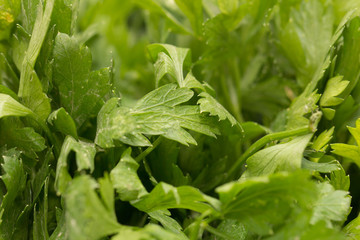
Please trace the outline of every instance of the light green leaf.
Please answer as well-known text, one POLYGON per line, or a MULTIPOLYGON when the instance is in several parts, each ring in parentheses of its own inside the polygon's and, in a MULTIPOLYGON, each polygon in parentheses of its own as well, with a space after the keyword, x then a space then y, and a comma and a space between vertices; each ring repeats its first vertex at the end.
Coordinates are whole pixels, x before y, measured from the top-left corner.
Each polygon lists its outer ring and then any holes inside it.
POLYGON ((0 118, 6 117, 9 116, 23 116, 32 115, 33 113, 32 111, 18 102, 10 96, 9 95, 0 93, 0 118))
POLYGON ((37 114, 42 121, 45 122, 47 118, 51 111, 50 100, 43 91, 41 83, 35 71, 30 72, 30 78, 24 86, 21 97, 22 101, 23 104, 29 108, 36 114, 37 114))
POLYGON ((355 128, 351 127, 347 127, 349 131, 354 138, 359 148, 360 146, 360 117, 358 120, 357 118, 355 125, 356 123, 356 127, 355 128))
POLYGON ((327 147, 327 145, 332 138, 332 136, 334 132, 334 127, 333 127, 328 130, 323 131, 313 142, 312 147, 311 145, 312 149, 313 149, 317 151, 325 151, 327 147))
MULTIPOLYGON (((34 78, 33 73, 36 60, 39 54, 49 26, 54 5, 55 0, 46 1, 45 10, 43 10, 42 2, 39 1, 39 5, 37 7, 37 12, 36 19, 34 25, 34 29, 32 33, 28 48, 26 52, 22 63, 18 95, 20 97, 31 98, 30 92, 31 94, 32 89, 36 89, 37 97, 41 96, 42 89, 36 79, 32 80, 36 83, 33 85, 31 78, 34 78)), ((36 99, 30 101, 28 98, 29 107, 30 109, 38 108, 38 103, 36 99)), ((44 99, 40 100, 41 104, 44 100, 44 99)))
POLYGON ((356 240, 360 238, 360 216, 358 216, 349 223, 347 224, 343 230, 346 233, 347 237, 348 240, 356 240))
POLYGON ((203 92, 198 95, 201 97, 198 101, 198 103, 200 106, 200 111, 203 112, 208 112, 212 116, 218 116, 219 120, 223 120, 228 119, 232 126, 237 125, 241 126, 240 125, 237 121, 220 103, 214 98, 209 94, 205 92, 203 92))
POLYGON ((325 183, 319 183, 318 186, 318 192, 320 195, 314 206, 314 211, 310 223, 314 224, 320 221, 326 221, 328 227, 332 227, 332 222, 339 222, 341 223, 346 220, 348 213, 349 215, 351 198, 346 191, 338 190, 334 190, 331 184, 325 183))
POLYGON ((108 211, 111 213, 113 213, 115 218, 116 218, 115 211, 115 206, 114 189, 113 185, 108 174, 106 173, 105 173, 103 178, 101 178, 98 180, 99 184, 99 190, 101 197, 103 200, 105 207, 107 207, 108 211))
POLYGON ((359 166, 360 166, 360 118, 356 120, 356 126, 355 128, 351 127, 347 127, 349 131, 354 138, 357 144, 357 146, 347 144, 339 143, 331 144, 331 148, 333 149, 332 153, 333 153, 340 156, 351 159, 355 163, 359 166))
POLYGON ((71 117, 66 111, 65 109, 61 107, 50 114, 47 120, 47 122, 51 125, 58 131, 64 134, 65 135, 69 135, 77 139, 78 137, 75 123, 71 117))
POLYGON ((193 75, 192 72, 189 72, 186 76, 185 80, 184 81, 184 87, 192 89, 198 89, 204 92, 206 92, 205 86, 200 83, 193 75))
POLYGON ((172 45, 166 44, 153 44, 148 46, 148 51, 151 59, 154 63, 155 68, 156 84, 158 86, 160 81, 167 73, 171 75, 177 82, 180 87, 184 87, 184 75, 183 73, 184 67, 191 65, 191 53, 189 49, 176 47, 172 45))
POLYGON ((336 160, 330 161, 332 162, 323 163, 319 163, 310 161, 303 158, 302 161, 301 167, 305 169, 308 169, 313 171, 317 171, 323 173, 332 173, 330 172, 341 170, 341 166, 339 162, 336 160))
POLYGON ((239 1, 237 0, 217 0, 220 11, 226 14, 230 14, 236 11, 239 5, 239 1))
POLYGON ((335 106, 340 104, 343 100, 342 98, 336 97, 339 95, 345 90, 349 83, 349 81, 343 80, 343 76, 338 76, 332 78, 328 80, 325 90, 320 100, 320 106, 325 107, 335 106))
POLYGON ((110 239, 113 240, 121 240, 125 239, 132 240, 166 240, 170 239, 175 240, 185 240, 189 238, 183 238, 183 236, 181 235, 177 235, 169 231, 165 230, 159 226, 154 224, 149 224, 144 227, 144 228, 140 229, 125 227, 121 228, 118 232, 119 233, 110 239))
POLYGON ((307 119, 304 115, 315 112, 317 108, 316 102, 317 103, 320 97, 320 95, 315 92, 311 93, 309 94, 311 95, 306 95, 304 91, 291 105, 287 112, 287 121, 286 128, 287 130, 305 126, 310 124, 309 123, 309 119, 307 119))
POLYGON ((217 188, 216 191, 219 195, 221 203, 221 210, 225 217, 229 219, 236 219, 247 226, 250 230, 260 234, 268 234, 272 233, 272 227, 284 222, 295 209, 295 201, 297 206, 302 208, 304 211, 313 204, 316 199, 317 191, 315 183, 309 180, 307 174, 297 172, 293 173, 278 173, 265 177, 256 177, 250 178, 244 181, 240 181, 228 183, 217 188))
POLYGON ((293 171, 301 168, 301 164, 303 156, 303 153, 306 147, 312 136, 312 134, 308 134, 303 136, 299 136, 288 142, 269 147, 259 151, 247 159, 247 168, 242 178, 246 178, 252 176, 259 176, 271 174, 275 172, 284 171, 293 171))
POLYGON ((215 210, 211 205, 218 208, 218 204, 217 200, 205 195, 195 188, 187 186, 174 187, 168 184, 164 183, 159 183, 150 193, 146 195, 139 199, 132 201, 131 204, 140 210, 146 212, 152 212, 158 210, 162 210, 172 208, 183 208, 188 209, 199 212, 203 212, 207 210, 215 210))
POLYGON ((131 148, 128 148, 122 155, 120 160, 116 167, 111 170, 110 175, 113 186, 116 190, 119 195, 119 198, 123 201, 128 201, 135 200, 144 195, 148 193, 139 178, 137 174, 137 170, 139 165, 131 156, 131 148))
POLYGON ((91 116, 97 113, 98 109, 97 108, 102 99, 110 89, 109 78, 110 80, 110 70, 106 68, 90 72, 92 60, 91 59, 91 54, 88 48, 81 45, 75 37, 70 37, 65 34, 59 33, 56 38, 53 52, 54 58, 53 80, 59 91, 61 104, 77 123, 78 128, 91 116))
POLYGON ((330 180, 327 176, 326 178, 331 185, 336 189, 334 190, 341 190, 348 191, 350 187, 350 179, 349 175, 346 175, 345 171, 341 165, 340 164, 341 169, 336 171, 331 172, 330 176, 330 180))
POLYGON ((87 175, 83 175, 75 178, 69 185, 64 195, 65 203, 66 228, 69 234, 69 240, 79 240, 98 239, 115 233, 120 229, 121 225, 117 221, 114 213, 109 211, 109 210, 103 203, 102 199, 99 198, 95 190, 98 186, 96 182, 87 175))
POLYGON ((71 180, 71 176, 68 172, 67 166, 68 156, 71 151, 74 151, 76 154, 76 158, 77 170, 79 171, 85 169, 89 169, 91 173, 94 169, 94 158, 96 153, 96 149, 94 144, 81 141, 82 140, 76 141, 72 136, 67 136, 63 143, 61 151, 57 163, 55 183, 55 187, 58 193, 59 194, 63 193, 71 180))
POLYGON ((351 159, 355 163, 359 166, 360 166, 360 158, 359 147, 352 145, 345 144, 341 143, 337 143, 335 144, 331 144, 331 148, 333 149, 332 153, 333 153, 340 156, 351 159))
POLYGON ((118 140, 124 143, 135 146, 148 146, 151 144, 143 134, 150 135, 161 135, 169 139, 180 142, 185 145, 197 143, 193 138, 184 128, 210 136, 215 137, 215 134, 219 134, 219 130, 214 126, 213 119, 201 114, 198 106, 178 105, 187 102, 193 96, 193 92, 186 88, 176 88, 176 84, 167 84, 151 92, 138 101, 133 109, 117 106, 118 99, 111 99, 105 104, 99 113, 98 120, 98 126, 95 143, 102 147, 107 148, 114 146, 113 140, 118 140))

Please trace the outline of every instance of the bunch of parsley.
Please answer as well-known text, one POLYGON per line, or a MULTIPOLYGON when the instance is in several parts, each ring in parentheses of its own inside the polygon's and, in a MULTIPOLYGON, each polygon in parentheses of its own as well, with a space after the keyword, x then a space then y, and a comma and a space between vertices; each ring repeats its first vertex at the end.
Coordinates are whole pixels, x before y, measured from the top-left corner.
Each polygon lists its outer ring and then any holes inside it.
POLYGON ((170 240, 220 239, 224 240, 271 239, 323 240, 360 239, 359 190, 357 186, 360 176, 360 0, 81 0, 0 0, 0 154, 1 169, 0 192, 0 239, 46 239, 95 240, 99 239, 170 240))

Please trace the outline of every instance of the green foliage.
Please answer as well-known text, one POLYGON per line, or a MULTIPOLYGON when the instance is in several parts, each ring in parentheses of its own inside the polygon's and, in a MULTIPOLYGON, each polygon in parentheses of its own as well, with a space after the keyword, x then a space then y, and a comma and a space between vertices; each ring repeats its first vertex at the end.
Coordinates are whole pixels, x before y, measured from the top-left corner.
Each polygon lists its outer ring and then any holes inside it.
POLYGON ((163 240, 268 239, 334 240, 359 238, 359 190, 355 184, 360 175, 360 73, 359 48, 360 4, 358 0, 294 0, 288 1, 266 0, 102 0, 80 1, 58 0, 0 0, 0 239, 98 240, 109 239, 163 240))

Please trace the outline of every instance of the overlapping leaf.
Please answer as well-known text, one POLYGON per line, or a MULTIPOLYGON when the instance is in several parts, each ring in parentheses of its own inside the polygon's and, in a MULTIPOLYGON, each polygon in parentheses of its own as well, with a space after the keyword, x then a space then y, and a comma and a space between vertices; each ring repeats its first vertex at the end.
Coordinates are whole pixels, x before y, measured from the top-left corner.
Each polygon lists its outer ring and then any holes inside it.
POLYGON ((53 52, 54 58, 54 67, 53 72, 54 76, 53 80, 59 91, 60 99, 61 104, 72 117, 79 128, 87 119, 98 111, 97 106, 101 102, 103 97, 107 94, 110 88, 110 70, 106 68, 95 71, 91 71, 91 54, 88 48, 81 45, 76 38, 69 36, 65 34, 59 33, 56 38, 53 52))
POLYGON ((184 105, 180 105, 191 99, 193 92, 186 88, 178 88, 173 84, 168 84, 151 92, 138 101, 134 108, 118 107, 118 99, 111 99, 105 104, 99 113, 98 120, 98 126, 95 143, 102 147, 106 148, 114 146, 113 140, 118 140, 124 143, 135 146, 147 146, 151 145, 149 141, 143 134, 148 135, 161 135, 169 139, 180 142, 185 145, 192 144, 196 144, 195 140, 184 128, 207 135, 215 137, 215 134, 219 134, 219 130, 213 125, 213 119, 201 113, 198 106, 184 105))

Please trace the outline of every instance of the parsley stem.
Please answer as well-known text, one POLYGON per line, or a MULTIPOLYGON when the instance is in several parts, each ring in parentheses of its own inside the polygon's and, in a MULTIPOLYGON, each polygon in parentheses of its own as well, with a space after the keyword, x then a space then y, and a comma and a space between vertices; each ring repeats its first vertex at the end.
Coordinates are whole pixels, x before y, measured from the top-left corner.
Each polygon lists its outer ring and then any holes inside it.
POLYGON ((244 162, 251 156, 258 151, 268 143, 272 141, 280 140, 286 138, 296 136, 304 135, 313 132, 308 126, 306 127, 300 128, 292 130, 290 130, 269 134, 263 137, 250 146, 244 153, 234 164, 231 168, 228 173, 228 178, 234 177, 233 176, 233 175, 244 162))
POLYGON ((138 162, 139 162, 149 154, 161 143, 163 138, 160 135, 152 144, 152 146, 150 146, 135 158, 135 161, 138 162))

